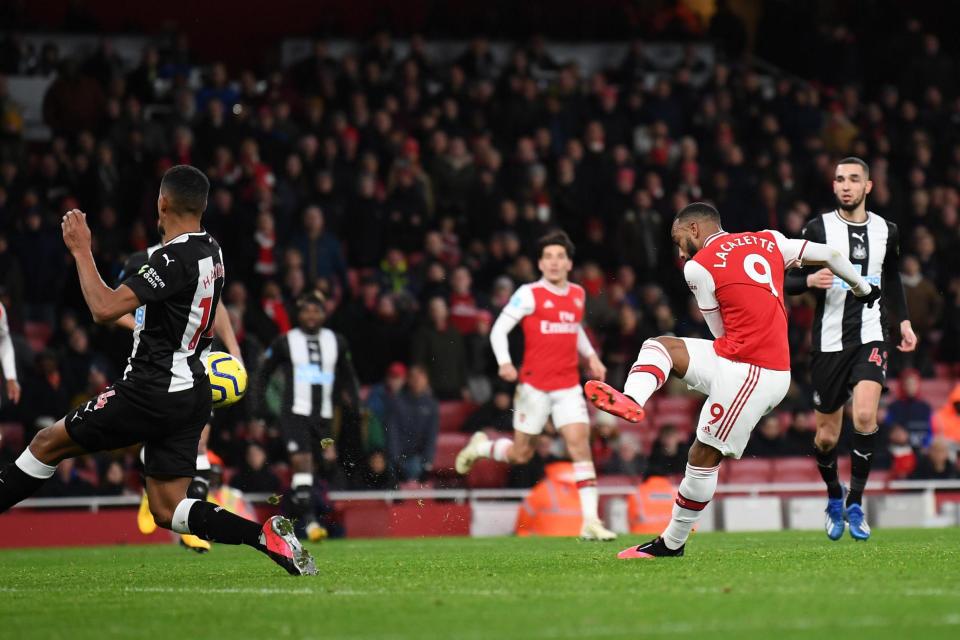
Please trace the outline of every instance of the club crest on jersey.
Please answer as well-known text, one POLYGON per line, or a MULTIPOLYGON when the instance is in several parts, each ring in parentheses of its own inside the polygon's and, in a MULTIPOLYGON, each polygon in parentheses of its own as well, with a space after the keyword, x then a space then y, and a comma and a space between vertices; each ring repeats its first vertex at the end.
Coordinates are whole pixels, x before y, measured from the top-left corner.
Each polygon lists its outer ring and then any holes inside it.
POLYGON ((578 309, 583 307, 583 301, 578 298, 574 300, 574 304, 578 309))
POLYGON ((821 399, 820 394, 816 391, 814 391, 813 396, 813 401, 815 406, 819 407, 821 404, 821 399))
POLYGON ((867 258, 867 254, 865 246, 861 244, 854 245, 852 252, 852 258, 860 260, 867 258))

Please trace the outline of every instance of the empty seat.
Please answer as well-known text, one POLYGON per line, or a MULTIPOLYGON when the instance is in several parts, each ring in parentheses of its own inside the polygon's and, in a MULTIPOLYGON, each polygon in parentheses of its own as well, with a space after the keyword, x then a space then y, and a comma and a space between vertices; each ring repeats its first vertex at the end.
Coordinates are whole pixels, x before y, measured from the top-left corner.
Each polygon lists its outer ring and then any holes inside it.
POLYGON ((469 439, 468 434, 454 433, 440 433, 438 436, 434 461, 434 472, 441 474, 455 474, 454 464, 457 453, 464 447, 469 439))
POLYGON ((24 427, 19 423, 12 422, 10 423, 0 423, 0 446, 6 449, 12 455, 21 453, 24 448, 24 427))
POLYGON ((816 482, 821 479, 817 468, 815 459, 812 457, 796 457, 777 459, 773 461, 773 482, 782 483, 801 483, 816 482))
POLYGON ((723 482, 729 484, 758 484, 770 482, 773 478, 773 461, 768 459, 759 459, 750 458, 733 461, 727 461, 720 468, 728 467, 723 482))
POLYGON ((498 462, 488 459, 481 459, 476 462, 472 468, 467 480, 467 486, 474 489, 489 488, 502 488, 506 486, 509 471, 509 467, 506 463, 498 462))
POLYGON ((443 401, 439 403, 439 423, 441 432, 454 432, 459 431, 467 418, 477 407, 475 404, 463 401, 443 401))

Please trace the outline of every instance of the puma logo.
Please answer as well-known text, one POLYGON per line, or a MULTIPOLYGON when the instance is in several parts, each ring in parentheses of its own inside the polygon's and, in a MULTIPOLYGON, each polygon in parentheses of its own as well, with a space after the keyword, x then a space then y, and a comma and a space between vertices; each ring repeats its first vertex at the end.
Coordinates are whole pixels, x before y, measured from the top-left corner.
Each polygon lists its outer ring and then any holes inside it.
POLYGON ((851 236, 858 239, 861 243, 865 241, 865 234, 863 233, 851 233, 851 236))
POLYGON ((161 254, 163 258, 164 258, 166 262, 166 266, 168 266, 172 263, 176 261, 175 260, 171 258, 166 254, 161 254))
POLYGON ((858 456, 864 459, 865 460, 869 461, 873 454, 871 453, 862 453, 855 449, 853 449, 853 453, 858 456))

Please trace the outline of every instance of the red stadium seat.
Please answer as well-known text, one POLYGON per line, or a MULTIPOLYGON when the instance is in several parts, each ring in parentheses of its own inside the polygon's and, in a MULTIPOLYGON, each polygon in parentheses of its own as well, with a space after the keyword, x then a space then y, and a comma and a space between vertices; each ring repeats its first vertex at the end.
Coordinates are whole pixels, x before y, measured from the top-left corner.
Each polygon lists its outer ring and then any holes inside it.
POLYGON ((24 431, 23 426, 19 423, 0 423, 0 447, 4 448, 12 455, 18 455, 24 448, 24 431))
POLYGON ((636 485, 640 482, 638 477, 626 475, 600 475, 597 479, 598 486, 607 487, 631 487, 636 485))
POLYGON ((26 321, 23 328, 24 335, 31 349, 36 353, 43 351, 46 347, 52 335, 53 331, 52 327, 47 323, 26 321))
POLYGON ((463 401, 443 401, 439 403, 439 414, 440 432, 458 432, 467 418, 477 407, 475 404, 463 401))
POLYGON ((438 474, 453 475, 456 473, 454 467, 455 459, 457 454, 466 444, 470 436, 466 434, 456 433, 440 433, 438 436, 434 461, 434 472, 438 474))
POLYGON ((729 484, 758 484, 767 483, 774 479, 773 474, 773 460, 748 458, 746 459, 725 461, 720 468, 728 467, 723 482, 729 484))
POLYGON ((483 459, 476 462, 467 478, 467 486, 474 489, 489 488, 502 488, 506 486, 509 469, 509 465, 491 460, 483 459))
POLYGON ((773 482, 782 483, 801 483, 816 482, 820 480, 820 476, 816 466, 816 460, 812 457, 796 457, 777 459, 773 461, 773 482))

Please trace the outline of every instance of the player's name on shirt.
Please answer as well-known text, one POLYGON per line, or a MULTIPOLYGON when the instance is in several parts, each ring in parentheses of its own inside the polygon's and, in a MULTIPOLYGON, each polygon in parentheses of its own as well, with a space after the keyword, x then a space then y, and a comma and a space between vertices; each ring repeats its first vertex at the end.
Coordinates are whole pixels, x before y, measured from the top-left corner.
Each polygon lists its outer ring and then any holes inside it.
POLYGON ((759 246, 769 253, 773 254, 776 244, 774 241, 753 235, 742 235, 720 243, 715 254, 719 262, 714 264, 713 267, 718 268, 725 268, 727 265, 728 254, 738 247, 753 246, 759 246))

